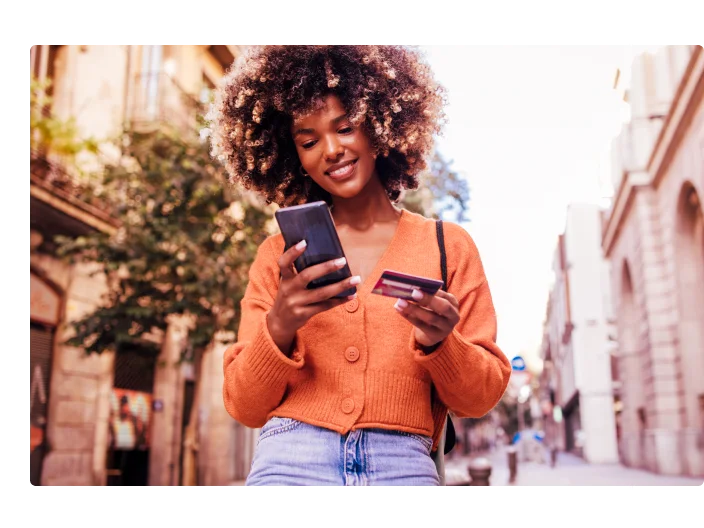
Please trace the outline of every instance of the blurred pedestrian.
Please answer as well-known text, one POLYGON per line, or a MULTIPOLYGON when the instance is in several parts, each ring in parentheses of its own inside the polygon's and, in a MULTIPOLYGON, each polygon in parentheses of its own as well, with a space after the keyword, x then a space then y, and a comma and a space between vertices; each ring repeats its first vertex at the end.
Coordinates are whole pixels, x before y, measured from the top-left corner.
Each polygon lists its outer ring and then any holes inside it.
POLYGON ((111 429, 112 447, 115 449, 122 449, 131 450, 137 448, 137 439, 142 430, 141 424, 130 408, 129 398, 126 394, 120 395, 118 412, 113 412, 111 419, 111 429))
POLYGON ((258 249, 243 302, 238 340, 224 356, 224 402, 229 413, 243 425, 262 428, 247 485, 438 485, 438 474, 431 456, 440 439, 449 408, 459 416, 480 417, 500 400, 509 379, 510 365, 496 344, 496 316, 477 248, 468 233, 457 224, 445 223, 444 242, 449 288, 432 296, 415 291, 413 303, 370 294, 384 269, 440 279, 441 255, 435 221, 394 206, 404 189, 415 189, 443 120, 444 94, 418 50, 399 46, 266 46, 252 49, 225 78, 210 116, 214 155, 224 163, 233 179, 281 206, 324 200, 329 206, 348 261, 328 261, 296 273, 293 263, 305 250, 307 240, 285 251, 281 234, 267 238, 258 249), (354 277, 317 289, 306 289, 309 282, 348 264, 354 277), (349 299, 333 297, 355 285, 358 293, 349 299))

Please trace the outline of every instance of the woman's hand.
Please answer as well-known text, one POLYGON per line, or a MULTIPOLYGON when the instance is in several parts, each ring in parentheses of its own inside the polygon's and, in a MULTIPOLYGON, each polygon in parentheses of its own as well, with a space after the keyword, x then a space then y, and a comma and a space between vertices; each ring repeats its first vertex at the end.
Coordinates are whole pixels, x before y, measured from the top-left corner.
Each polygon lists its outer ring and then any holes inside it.
POLYGON ((403 317, 415 327, 415 339, 422 346, 429 347, 441 342, 450 334, 460 319, 459 304, 455 296, 440 289, 433 297, 414 289, 412 296, 417 302, 408 302, 400 298, 396 303, 395 307, 403 317))
POLYGON ((329 261, 312 266, 299 273, 295 271, 294 262, 305 250, 305 240, 286 251, 279 259, 278 263, 281 274, 281 278, 275 302, 267 317, 267 327, 272 338, 281 351, 288 355, 297 330, 315 315, 346 303, 350 298, 332 298, 336 295, 360 283, 360 277, 356 276, 317 289, 307 289, 306 285, 313 280, 324 276, 343 267, 346 263, 344 258, 329 261))

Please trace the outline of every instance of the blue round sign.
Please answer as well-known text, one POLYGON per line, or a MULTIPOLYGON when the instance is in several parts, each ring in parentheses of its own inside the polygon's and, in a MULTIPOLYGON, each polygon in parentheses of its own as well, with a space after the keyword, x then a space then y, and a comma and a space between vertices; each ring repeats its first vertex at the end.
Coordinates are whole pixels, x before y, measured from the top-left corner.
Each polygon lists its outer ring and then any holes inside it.
POLYGON ((526 365, 524 359, 520 356, 516 356, 511 360, 512 370, 517 371, 524 371, 526 367, 526 365))

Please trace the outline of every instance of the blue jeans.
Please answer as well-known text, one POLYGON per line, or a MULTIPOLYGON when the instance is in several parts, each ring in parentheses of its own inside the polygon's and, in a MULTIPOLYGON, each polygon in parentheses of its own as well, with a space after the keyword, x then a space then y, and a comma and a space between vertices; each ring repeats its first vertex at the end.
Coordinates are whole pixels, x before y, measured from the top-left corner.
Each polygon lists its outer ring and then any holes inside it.
POLYGON ((251 486, 272 485, 276 486, 295 485, 416 485, 439 486, 438 476, 435 465, 430 456, 432 441, 430 437, 418 434, 378 429, 360 429, 341 435, 334 431, 304 423, 294 419, 273 417, 262 428, 246 485, 251 486))

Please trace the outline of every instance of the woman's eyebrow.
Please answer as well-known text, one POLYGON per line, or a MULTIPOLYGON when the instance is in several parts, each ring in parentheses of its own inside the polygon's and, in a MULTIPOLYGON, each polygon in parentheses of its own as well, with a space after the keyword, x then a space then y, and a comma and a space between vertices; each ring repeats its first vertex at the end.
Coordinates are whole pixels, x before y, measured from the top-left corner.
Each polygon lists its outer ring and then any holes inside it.
MULTIPOLYGON (((292 133, 294 138, 299 135, 306 134, 313 134, 316 130, 312 128, 299 128, 292 133)), ((331 120, 334 125, 342 121, 348 117, 347 114, 343 114, 331 120)))
POLYGON ((296 130, 295 130, 293 134, 294 138, 299 135, 306 134, 310 134, 314 133, 314 129, 310 128, 300 128, 296 130))

